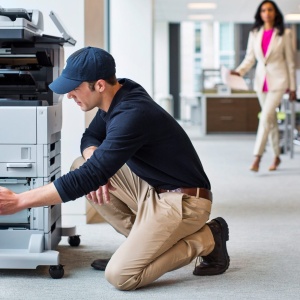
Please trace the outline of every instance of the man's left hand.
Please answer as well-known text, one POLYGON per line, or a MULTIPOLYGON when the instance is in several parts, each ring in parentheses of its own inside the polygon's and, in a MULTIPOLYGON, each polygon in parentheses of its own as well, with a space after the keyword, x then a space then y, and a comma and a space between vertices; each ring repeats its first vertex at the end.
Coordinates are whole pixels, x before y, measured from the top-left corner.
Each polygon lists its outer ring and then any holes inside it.
POLYGON ((112 191, 116 190, 116 188, 112 186, 109 180, 108 180, 107 184, 99 187, 97 191, 94 191, 85 196, 88 197, 86 198, 93 202, 96 204, 102 205, 110 202, 110 197, 109 190, 113 190, 112 191))

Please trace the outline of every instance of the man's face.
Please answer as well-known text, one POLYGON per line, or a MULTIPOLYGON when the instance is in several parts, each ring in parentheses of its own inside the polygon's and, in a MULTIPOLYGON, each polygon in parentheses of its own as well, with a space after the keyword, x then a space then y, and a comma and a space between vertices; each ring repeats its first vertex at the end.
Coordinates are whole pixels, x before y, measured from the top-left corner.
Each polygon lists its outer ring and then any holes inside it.
POLYGON ((76 88, 67 94, 68 99, 74 99, 74 100, 80 107, 82 111, 89 111, 96 107, 101 107, 101 93, 99 93, 95 91, 91 91, 87 82, 83 82, 76 88))

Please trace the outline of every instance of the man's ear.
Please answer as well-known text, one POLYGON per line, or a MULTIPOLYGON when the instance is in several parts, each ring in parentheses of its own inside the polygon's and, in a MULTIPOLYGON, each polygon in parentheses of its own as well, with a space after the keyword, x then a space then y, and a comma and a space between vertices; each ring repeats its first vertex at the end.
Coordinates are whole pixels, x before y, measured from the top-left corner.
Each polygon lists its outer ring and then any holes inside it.
POLYGON ((99 79, 95 84, 95 90, 100 93, 104 91, 106 87, 106 83, 105 80, 101 79, 99 79))

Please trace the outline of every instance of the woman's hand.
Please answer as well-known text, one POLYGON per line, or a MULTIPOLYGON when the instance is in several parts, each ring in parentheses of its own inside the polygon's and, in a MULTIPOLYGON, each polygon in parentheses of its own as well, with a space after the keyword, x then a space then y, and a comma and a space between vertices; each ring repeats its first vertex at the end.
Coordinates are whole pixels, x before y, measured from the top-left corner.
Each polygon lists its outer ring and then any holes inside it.
POLYGON ((240 76, 240 73, 237 72, 233 70, 230 70, 230 74, 233 75, 240 76))
POLYGON ((293 101, 297 100, 296 91, 290 91, 289 94, 289 100, 292 101, 293 101))

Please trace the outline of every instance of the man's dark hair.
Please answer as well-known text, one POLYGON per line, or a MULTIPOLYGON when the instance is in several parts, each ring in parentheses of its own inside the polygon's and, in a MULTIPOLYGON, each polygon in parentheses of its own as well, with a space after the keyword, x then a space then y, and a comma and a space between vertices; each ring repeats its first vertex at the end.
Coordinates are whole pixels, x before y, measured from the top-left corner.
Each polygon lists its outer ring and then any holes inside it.
MULTIPOLYGON (((117 84, 117 82, 116 75, 111 76, 110 78, 104 79, 108 84, 113 85, 117 84)), ((88 82, 89 88, 92 91, 96 90, 95 89, 95 83, 99 80, 94 80, 96 81, 90 81, 88 82)))
POLYGON ((283 35, 284 31, 284 20, 283 15, 278 7, 275 2, 270 0, 268 0, 261 2, 261 3, 257 9, 255 16, 254 15, 255 20, 252 30, 258 30, 262 27, 264 23, 261 17, 261 9, 264 4, 268 3, 272 4, 275 10, 275 14, 274 27, 279 30, 279 35, 283 35))

